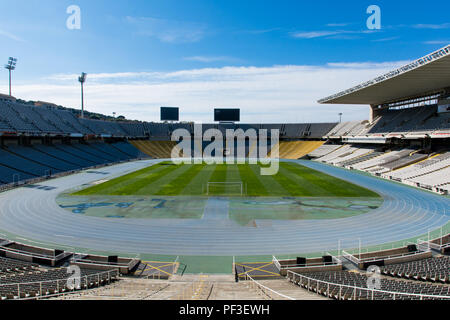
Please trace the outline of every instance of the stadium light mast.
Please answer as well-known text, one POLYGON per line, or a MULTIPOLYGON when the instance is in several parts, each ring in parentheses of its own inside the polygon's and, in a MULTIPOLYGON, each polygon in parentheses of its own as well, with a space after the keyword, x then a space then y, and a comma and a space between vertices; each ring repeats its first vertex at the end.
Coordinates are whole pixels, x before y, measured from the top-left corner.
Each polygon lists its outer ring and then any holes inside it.
POLYGON ((342 117, 343 113, 338 113, 339 117, 339 123, 343 122, 342 121, 342 117))
POLYGON ((18 59, 11 57, 10 56, 8 62, 5 66, 5 70, 6 68, 9 72, 9 93, 10 97, 12 95, 11 92, 12 92, 11 87, 11 74, 14 69, 15 71, 17 60, 18 59))
POLYGON ((79 78, 78 79, 81 85, 81 118, 84 118, 84 83, 86 82, 87 74, 83 72, 79 78))

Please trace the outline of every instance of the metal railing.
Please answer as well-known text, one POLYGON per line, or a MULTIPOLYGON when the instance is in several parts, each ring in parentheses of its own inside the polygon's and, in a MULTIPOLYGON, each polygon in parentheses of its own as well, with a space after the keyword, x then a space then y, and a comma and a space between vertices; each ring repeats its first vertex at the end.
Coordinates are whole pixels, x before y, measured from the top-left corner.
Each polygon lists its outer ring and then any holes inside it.
POLYGON ((356 257, 349 253, 344 250, 342 250, 342 257, 343 257, 357 265, 360 263, 360 259, 356 258, 356 257))
POLYGON ((385 260, 383 261, 389 260, 406 257, 412 257, 420 255, 422 255, 425 253, 429 252, 429 251, 428 247, 426 250, 420 251, 411 252, 395 254, 384 256, 379 256, 364 258, 358 258, 342 249, 342 256, 347 259, 356 264, 363 263, 372 262, 380 260, 385 260))
POLYGON ((281 265, 278 260, 275 256, 272 256, 272 261, 273 263, 280 272, 281 269, 281 265))
POLYGON ((11 296, 16 300, 33 300, 47 298, 76 293, 80 290, 92 287, 93 283, 100 287, 102 280, 109 284, 121 275, 117 270, 111 270, 103 272, 81 276, 78 278, 72 278, 72 281, 76 282, 79 280, 78 286, 70 286, 69 283, 70 278, 41 281, 14 283, 10 283, 0 284, 0 297, 6 297, 11 296))
POLYGON ((262 294, 266 296, 267 298, 271 300, 276 300, 273 298, 277 296, 284 299, 291 300, 295 300, 295 299, 286 295, 280 293, 268 287, 263 285, 254 279, 247 273, 245 275, 246 280, 250 280, 250 284, 256 289, 257 289, 262 292, 262 294))
POLYGON ((288 271, 287 278, 292 282, 301 286, 303 283, 308 291, 315 291, 319 296, 326 292, 326 296, 330 298, 330 293, 336 288, 338 288, 338 293, 335 297, 340 300, 346 297, 350 299, 357 300, 365 299, 370 300, 374 300, 377 298, 377 294, 384 294, 390 295, 392 300, 397 300, 403 297, 412 298, 416 298, 416 300, 438 299, 443 300, 450 300, 450 296, 430 295, 391 291, 353 286, 330 282, 316 279, 290 271, 288 271), (323 291, 319 290, 319 284, 323 284, 325 289, 323 291), (351 294, 346 294, 342 291, 351 289, 351 294), (364 291, 367 295, 361 295, 364 291))

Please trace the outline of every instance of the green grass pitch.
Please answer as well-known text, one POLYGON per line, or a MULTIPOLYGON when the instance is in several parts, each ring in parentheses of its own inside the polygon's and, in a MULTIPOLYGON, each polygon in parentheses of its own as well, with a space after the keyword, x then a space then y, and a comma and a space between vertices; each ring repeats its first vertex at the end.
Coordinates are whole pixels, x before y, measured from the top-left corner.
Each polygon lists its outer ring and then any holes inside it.
MULTIPOLYGON (((169 162, 162 162, 146 168, 76 192, 74 195, 149 195, 172 196, 206 196, 206 188, 207 182, 242 182, 245 187, 244 196, 259 197, 379 197, 376 193, 356 185, 291 162, 281 162, 278 174, 271 176, 260 176, 260 166, 251 164, 221 164, 217 165, 197 164, 188 164, 176 165, 169 162)), ((240 196, 240 189, 235 185, 229 185, 219 186, 215 185, 210 191, 209 195, 220 196, 240 196)))

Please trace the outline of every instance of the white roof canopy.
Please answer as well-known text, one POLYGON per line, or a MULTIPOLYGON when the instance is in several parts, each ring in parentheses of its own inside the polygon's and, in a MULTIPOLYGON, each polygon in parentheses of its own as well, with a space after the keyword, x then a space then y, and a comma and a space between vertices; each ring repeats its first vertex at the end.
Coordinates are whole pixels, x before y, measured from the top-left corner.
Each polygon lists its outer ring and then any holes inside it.
POLYGON ((450 44, 445 47, 432 53, 409 64, 367 82, 320 100, 318 102, 324 104, 361 104, 378 105, 417 97, 436 93, 450 87, 450 44))

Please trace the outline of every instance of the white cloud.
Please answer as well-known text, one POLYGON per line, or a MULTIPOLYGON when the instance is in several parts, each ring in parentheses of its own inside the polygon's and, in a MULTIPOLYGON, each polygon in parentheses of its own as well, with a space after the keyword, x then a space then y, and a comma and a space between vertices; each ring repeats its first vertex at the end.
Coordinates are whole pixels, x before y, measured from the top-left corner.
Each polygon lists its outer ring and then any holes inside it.
POLYGON ((399 38, 398 36, 393 36, 395 37, 390 37, 378 39, 372 40, 372 42, 384 42, 391 41, 395 40, 399 38))
POLYGON ((182 59, 189 61, 193 61, 207 63, 217 62, 224 61, 236 61, 236 59, 231 57, 225 56, 193 56, 189 57, 186 57, 182 59))
POLYGON ((0 36, 3 36, 12 40, 20 42, 24 42, 24 40, 17 36, 9 32, 2 30, 0 30, 0 36))
POLYGON ((306 39, 322 38, 324 37, 328 39, 356 39, 360 38, 354 35, 369 34, 377 31, 371 30, 330 30, 328 31, 319 31, 297 32, 291 32, 291 36, 295 38, 306 39))
POLYGON ((154 37, 163 42, 172 43, 188 43, 200 41, 206 34, 207 26, 203 24, 199 23, 161 19, 150 17, 132 17, 128 16, 124 19, 137 30, 137 34, 150 37, 154 37))
POLYGON ((450 40, 436 40, 434 41, 425 41, 424 44, 435 45, 446 45, 450 44, 450 40))
POLYGON ((450 28, 450 23, 443 23, 441 24, 419 24, 413 25, 414 28, 421 29, 435 29, 433 30, 440 29, 446 29, 450 28))
POLYGON ((340 34, 342 32, 336 31, 312 31, 308 32, 296 32, 291 34, 294 38, 298 38, 309 39, 323 37, 340 34))
POLYGON ((349 23, 330 23, 325 26, 332 27, 344 27, 349 25, 349 23))
MULTIPOLYGON (((344 120, 360 120, 368 118, 368 106, 358 106, 318 105, 317 100, 371 79, 404 64, 404 62, 369 63, 330 63, 323 66, 290 65, 266 67, 237 67, 207 68, 169 72, 90 74, 85 85, 86 108, 90 111, 108 114, 115 112, 131 119, 157 121, 159 117, 159 107, 165 105, 181 107, 181 119, 202 122, 213 122, 212 111, 214 107, 238 107, 242 109, 242 122, 334 122, 338 120, 337 112, 344 112, 344 120)), ((79 108, 79 86, 76 75, 58 75, 48 77, 46 81, 40 81, 40 84, 15 84, 14 93, 17 97, 28 100, 40 100, 52 102, 69 107, 79 108)), ((4 92, 8 89, 3 85, 0 89, 4 92)))

